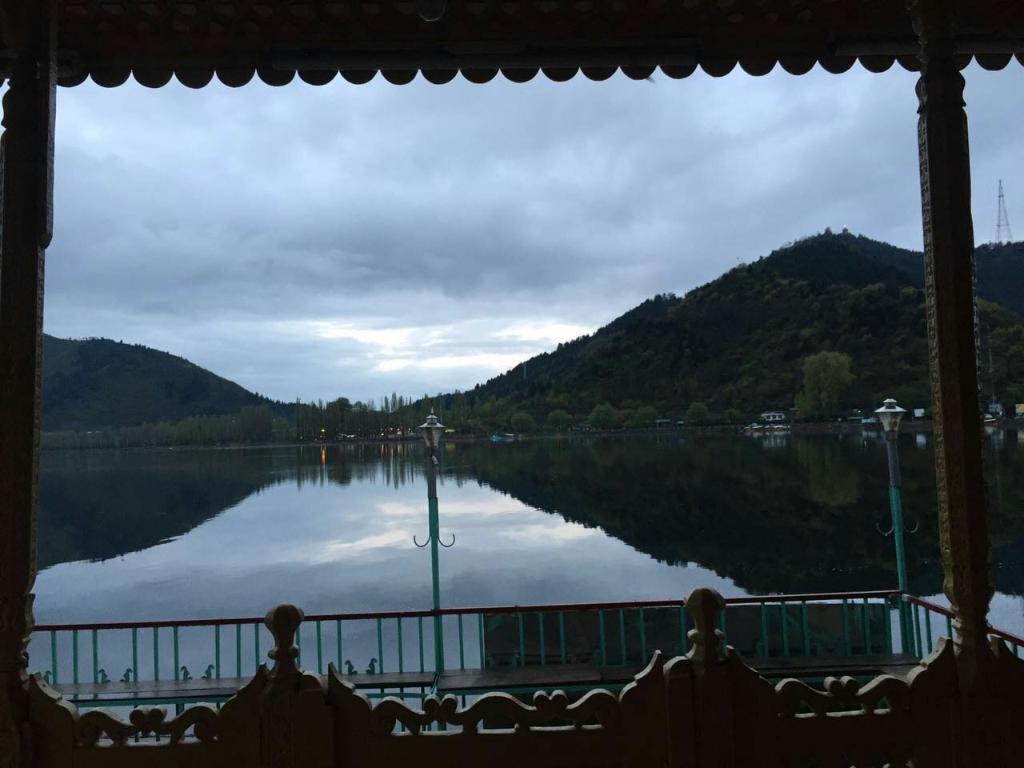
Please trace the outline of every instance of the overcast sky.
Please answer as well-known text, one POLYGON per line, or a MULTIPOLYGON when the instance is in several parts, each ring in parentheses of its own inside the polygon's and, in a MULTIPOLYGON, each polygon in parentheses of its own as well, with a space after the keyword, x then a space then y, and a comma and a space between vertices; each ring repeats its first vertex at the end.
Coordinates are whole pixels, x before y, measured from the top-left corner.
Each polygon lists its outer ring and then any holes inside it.
MULTIPOLYGON (((358 87, 339 78, 324 88, 297 83, 276 90, 256 82, 237 90, 214 84, 197 92, 173 83, 155 91, 131 83, 111 91, 87 84, 58 94, 55 237, 47 257, 46 332, 64 337, 105 336, 174 352, 260 393, 284 400, 410 394, 467 389, 560 342, 594 330, 654 293, 688 290, 787 242, 831 226, 913 248, 921 246, 914 77, 897 66, 882 76, 867 73, 749 76, 738 71, 724 78, 630 80, 511 83, 507 82, 391 85, 379 78, 358 87)), ((1011 222, 1024 232, 1024 68, 1015 65, 1002 72, 967 71, 977 242, 994 237, 997 180, 1004 179, 1011 222)))

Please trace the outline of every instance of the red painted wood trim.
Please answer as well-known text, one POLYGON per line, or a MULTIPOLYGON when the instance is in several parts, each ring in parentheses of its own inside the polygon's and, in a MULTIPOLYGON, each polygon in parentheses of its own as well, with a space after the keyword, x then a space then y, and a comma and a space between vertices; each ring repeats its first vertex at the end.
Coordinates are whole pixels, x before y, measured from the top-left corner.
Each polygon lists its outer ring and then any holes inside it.
MULTIPOLYGON (((956 614, 948 608, 939 605, 923 598, 905 594, 904 599, 908 602, 918 605, 924 608, 949 618, 955 618, 956 614)), ((1024 647, 1024 638, 1018 636, 1000 629, 992 628, 991 625, 988 629, 988 635, 995 636, 1004 639, 1016 645, 1024 647)))

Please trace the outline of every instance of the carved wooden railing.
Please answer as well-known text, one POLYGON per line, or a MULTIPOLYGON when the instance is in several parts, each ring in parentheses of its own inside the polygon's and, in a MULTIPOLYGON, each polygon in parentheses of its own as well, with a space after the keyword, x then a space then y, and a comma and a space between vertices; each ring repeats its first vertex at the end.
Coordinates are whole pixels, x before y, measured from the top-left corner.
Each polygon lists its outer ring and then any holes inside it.
MULTIPOLYGON (((863 686, 852 678, 829 679, 818 689, 792 679, 773 684, 746 665, 730 647, 723 647, 720 620, 725 601, 715 591, 700 589, 686 601, 692 623, 690 653, 665 662, 659 653, 618 695, 596 689, 575 700, 560 692, 534 694, 531 704, 504 693, 488 694, 463 707, 454 696, 429 697, 419 709, 391 697, 373 704, 331 666, 325 680, 298 668, 295 637, 304 615, 294 606, 280 605, 267 615, 266 624, 274 638, 271 670, 262 665, 251 680, 219 709, 201 704, 169 719, 161 710, 138 708, 125 718, 99 709, 82 713, 37 675, 29 681, 34 763, 38 766, 170 765, 297 766, 445 765, 544 766, 861 766, 956 766, 958 745, 963 741, 961 710, 970 692, 962 689, 954 646, 942 637, 935 651, 906 677, 882 676, 863 686), (159 745, 134 741, 150 733, 165 737, 159 745)), ((1016 765, 1022 745, 1024 665, 998 638, 992 642, 987 701, 996 701, 991 727, 1007 729, 993 742, 993 765, 1016 765)))

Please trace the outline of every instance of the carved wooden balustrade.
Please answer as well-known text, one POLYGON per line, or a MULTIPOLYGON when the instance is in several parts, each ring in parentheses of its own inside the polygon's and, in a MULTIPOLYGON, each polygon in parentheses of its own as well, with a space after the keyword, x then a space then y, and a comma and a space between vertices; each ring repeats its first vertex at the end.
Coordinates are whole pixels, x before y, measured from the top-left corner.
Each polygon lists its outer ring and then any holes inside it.
MULTIPOLYGON (((680 597, 660 600, 357 613, 307 615, 295 637, 299 666, 322 675, 332 659, 346 679, 374 698, 389 694, 412 699, 428 690, 461 693, 517 688, 538 683, 579 689, 626 684, 647 662, 655 647, 668 657, 688 652, 687 630, 692 626, 680 597), (435 648, 427 630, 432 618, 440 620, 442 647, 435 648), (445 658, 444 669, 437 669, 435 659, 445 658)), ((252 676, 273 641, 260 619, 249 617, 35 626, 29 651, 44 679, 80 707, 225 701, 252 676)), ((728 598, 721 620, 726 641, 766 677, 819 677, 823 668, 863 676, 909 668, 933 648, 933 636, 951 625, 942 608, 920 600, 906 637, 896 632, 901 595, 888 591, 728 598)), ((1003 634, 1019 649, 1024 640, 1003 634)))
MULTIPOLYGON (((304 615, 297 607, 283 604, 270 611, 265 621, 275 640, 272 669, 262 665, 250 682, 220 708, 199 704, 170 719, 163 709, 138 708, 125 718, 100 709, 82 713, 37 675, 30 680, 30 710, 36 766, 232 765, 239 766, 485 765, 586 766, 953 766, 961 738, 963 701, 953 643, 941 637, 934 652, 906 677, 884 675, 864 685, 851 678, 827 678, 820 690, 793 679, 773 684, 745 664, 731 647, 724 647, 719 622, 725 602, 717 592, 699 588, 686 600, 693 624, 690 653, 665 662, 660 653, 618 694, 594 689, 574 701, 563 692, 537 692, 529 704, 507 693, 489 693, 462 707, 455 696, 428 697, 420 710, 392 697, 373 704, 331 667, 325 678, 299 669, 294 639, 304 615)), ((1024 749, 1024 733, 1009 726, 1024 717, 1024 662, 1008 651, 1000 639, 992 639, 989 679, 999 690, 988 690, 988 721, 1002 731, 992 765, 1019 765, 1024 749)))

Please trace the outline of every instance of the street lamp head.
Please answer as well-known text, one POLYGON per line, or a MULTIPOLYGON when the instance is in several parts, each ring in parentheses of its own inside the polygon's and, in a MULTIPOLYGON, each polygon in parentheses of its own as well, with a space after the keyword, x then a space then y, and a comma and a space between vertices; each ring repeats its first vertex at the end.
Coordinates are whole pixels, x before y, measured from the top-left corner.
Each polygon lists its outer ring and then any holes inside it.
POLYGON ((883 401, 883 405, 875 411, 886 434, 891 437, 895 437, 898 432, 902 417, 907 411, 899 406, 894 398, 888 398, 883 401))
POLYGON ((429 451, 434 451, 437 447, 444 432, 445 426, 439 422, 432 408, 425 423, 420 425, 419 429, 424 438, 425 443, 429 451))

